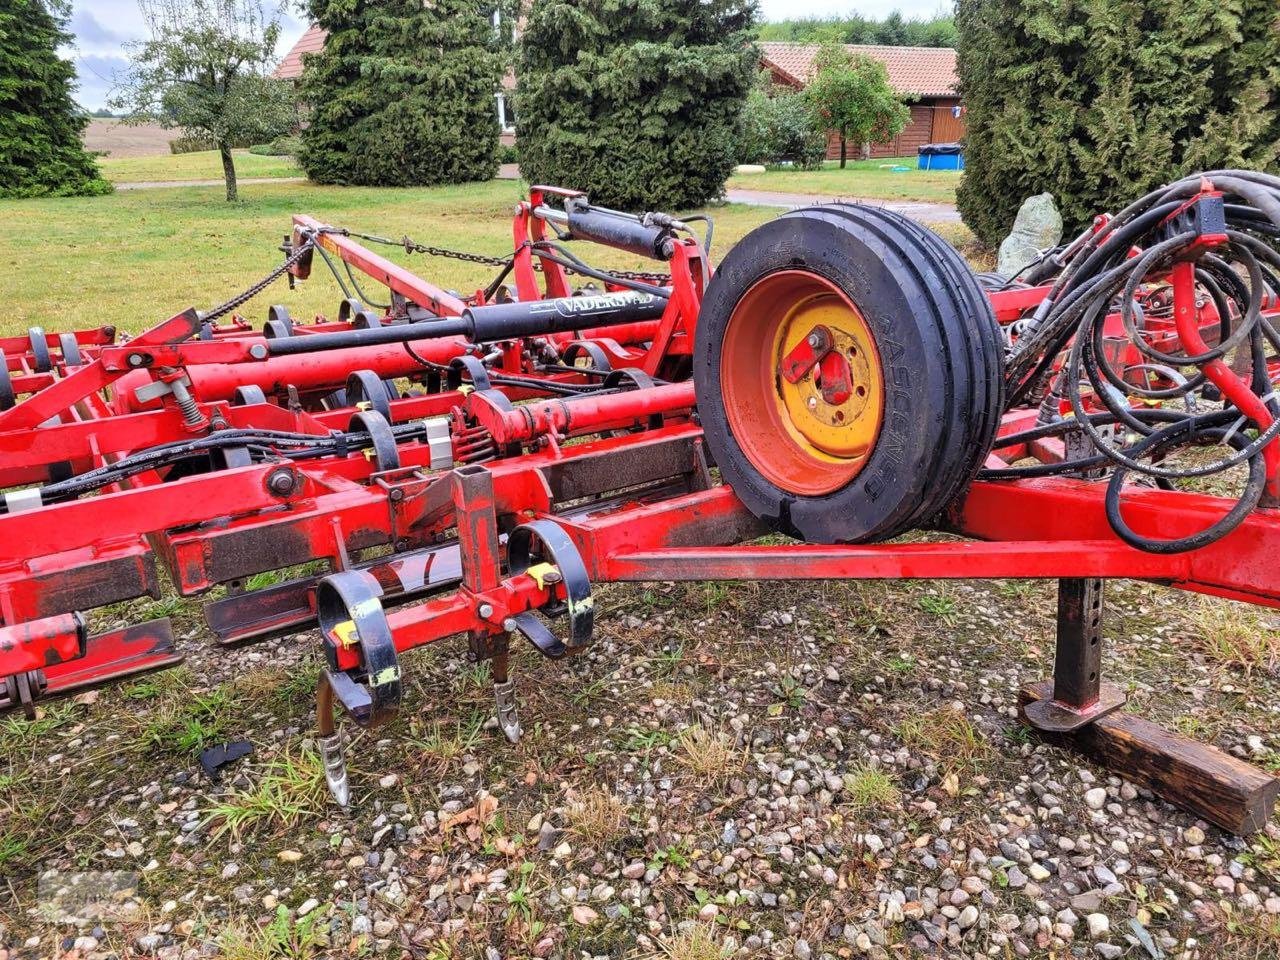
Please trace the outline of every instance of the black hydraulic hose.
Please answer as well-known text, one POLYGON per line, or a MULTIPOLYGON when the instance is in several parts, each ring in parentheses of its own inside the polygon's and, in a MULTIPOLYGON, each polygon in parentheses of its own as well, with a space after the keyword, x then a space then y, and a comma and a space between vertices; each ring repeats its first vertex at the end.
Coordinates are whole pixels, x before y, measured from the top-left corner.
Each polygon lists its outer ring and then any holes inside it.
MULTIPOLYGON (((1162 554, 1171 554, 1199 549, 1219 540, 1237 528, 1259 503, 1266 485, 1266 466, 1261 456, 1256 454, 1248 458, 1249 470, 1248 481, 1238 500, 1225 515, 1208 527, 1194 534, 1169 540, 1155 539, 1138 534, 1124 519, 1121 510, 1121 494, 1129 469, 1123 465, 1116 468, 1109 479, 1105 500, 1106 515, 1110 525, 1117 535, 1128 544, 1144 551, 1162 554)), ((1170 442, 1161 431, 1146 438, 1130 449, 1133 454, 1142 455, 1170 442)), ((1218 429, 1198 432, 1199 438, 1224 440, 1228 431, 1218 429)), ((1229 444, 1241 449, 1242 439, 1236 434, 1228 439, 1229 444)), ((1182 425, 1174 425, 1170 430, 1177 430, 1182 425)))
POLYGON ((408 342, 462 335, 467 332, 467 322, 460 318, 433 319, 412 323, 391 324, 386 326, 266 340, 267 353, 272 356, 294 355, 383 344, 408 342))
POLYGON ((1266 488, 1265 448, 1280 440, 1280 399, 1268 373, 1268 347, 1280 353, 1280 330, 1262 313, 1280 301, 1280 177, 1228 169, 1189 177, 1151 192, 1129 205, 1072 253, 1034 317, 1018 324, 1005 371, 1009 406, 1022 402, 1063 357, 1057 388, 1071 404, 1071 417, 1002 439, 996 449, 1077 430, 1093 449, 1069 461, 980 471, 982 480, 1015 479, 1112 467, 1106 499, 1107 520, 1124 541, 1147 551, 1167 553, 1198 549, 1228 534, 1260 503, 1266 488), (1152 477, 1156 485, 1173 490, 1172 481, 1211 476, 1246 463, 1250 475, 1241 494, 1224 516, 1196 534, 1164 541, 1135 533, 1120 514, 1121 492, 1133 472, 1152 477), (1197 296, 1209 299, 1218 316, 1217 334, 1199 354, 1170 352, 1151 335, 1174 332, 1172 301, 1150 282, 1165 283, 1170 265, 1185 256, 1194 256, 1197 296), (1234 355, 1239 363, 1248 362, 1248 386, 1272 414, 1273 423, 1265 427, 1215 390, 1210 394, 1206 365, 1234 355), (1199 248, 1200 231, 1185 228, 1186 218, 1174 219, 1203 191, 1206 180, 1227 199, 1222 206, 1227 242, 1210 249, 1199 248), (1144 362, 1115 367, 1105 320, 1118 312, 1129 343, 1144 362), (1172 466, 1168 454, 1186 446, 1225 446, 1227 454, 1197 465, 1172 466), (1135 399, 1161 404, 1180 399, 1186 410, 1131 405, 1135 399), (1198 410, 1201 393, 1222 406, 1198 410), (1157 374, 1169 385, 1153 386, 1144 372, 1157 374), (1106 424, 1118 426, 1115 438, 1101 430, 1106 424), (1171 224, 1182 232, 1169 236, 1171 224))
POLYGON ((672 293, 669 289, 618 276, 609 272, 592 267, 584 262, 561 245, 545 241, 534 244, 536 255, 586 276, 632 290, 668 299, 672 293))
MULTIPOLYGON (((145 472, 172 465, 195 456, 222 449, 247 448, 262 460, 274 458, 293 460, 309 459, 338 452, 364 449, 372 444, 371 436, 365 431, 342 432, 338 430, 326 435, 244 428, 218 431, 206 436, 151 447, 109 464, 61 481, 39 487, 42 502, 53 502, 73 498, 145 472)), ((399 442, 425 437, 425 429, 417 422, 392 426, 392 433, 399 442)))

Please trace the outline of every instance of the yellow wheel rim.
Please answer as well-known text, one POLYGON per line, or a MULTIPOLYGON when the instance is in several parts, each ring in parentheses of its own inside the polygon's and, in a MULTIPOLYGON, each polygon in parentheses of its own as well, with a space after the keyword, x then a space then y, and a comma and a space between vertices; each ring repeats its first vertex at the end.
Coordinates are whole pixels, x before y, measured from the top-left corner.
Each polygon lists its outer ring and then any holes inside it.
POLYGON ((737 303, 727 326, 721 352, 721 381, 727 417, 735 438, 754 467, 775 486, 800 495, 819 496, 843 487, 855 477, 869 458, 881 429, 885 392, 881 361, 866 319, 841 289, 828 279, 806 271, 779 271, 757 282, 737 303), (785 376, 783 371, 798 352, 813 362, 799 378, 785 376), (820 340, 819 350, 802 348, 810 336, 820 340))

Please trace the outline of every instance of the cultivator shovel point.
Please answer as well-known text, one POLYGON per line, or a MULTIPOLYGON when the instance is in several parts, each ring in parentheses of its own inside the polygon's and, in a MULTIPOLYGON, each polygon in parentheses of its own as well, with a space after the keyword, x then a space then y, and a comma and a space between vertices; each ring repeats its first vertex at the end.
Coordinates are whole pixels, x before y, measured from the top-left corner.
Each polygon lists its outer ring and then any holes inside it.
POLYGON ((975 275, 951 247, 925 228, 884 210, 840 203, 791 211, 749 233, 716 265, 691 220, 599 209, 579 192, 535 186, 514 213, 512 254, 497 259, 363 234, 296 215, 283 262, 264 280, 204 315, 190 308, 129 339, 108 327, 0 339, 0 708, 34 713, 41 700, 179 662, 167 619, 92 636, 96 609, 163 590, 161 569, 180 596, 210 594, 205 618, 219 641, 234 645, 317 628, 325 663, 316 698, 326 782, 339 805, 352 802, 338 719, 374 729, 403 708, 402 653, 458 634, 491 670, 498 727, 511 742, 522 736, 509 651, 521 640, 551 659, 576 655, 593 643, 595 584, 632 581, 977 578, 1057 578, 1061 587, 1053 680, 1023 690, 1024 720, 1224 828, 1246 833, 1264 824, 1280 783, 1244 763, 1137 721, 1102 675, 1102 582, 1123 577, 1280 607, 1275 558, 1280 550, 1279 364, 1280 181, 1261 174, 1219 170, 1161 188, 1044 256, 1015 279, 975 275), (275 304, 259 326, 235 312, 276 278, 305 282, 317 266, 332 270, 345 294, 333 316, 304 320, 275 304), (497 276, 468 296, 442 290, 370 248, 380 245, 494 266, 497 276), (573 250, 597 244, 656 261, 652 273, 600 270, 573 250), (1177 487, 1234 468, 1246 477, 1234 499, 1177 487), (378 287, 386 309, 350 297, 344 276, 378 287), (901 535, 921 528, 949 535, 902 543, 901 535), (1217 448, 1188 465, 1178 454, 1190 447, 1217 448))

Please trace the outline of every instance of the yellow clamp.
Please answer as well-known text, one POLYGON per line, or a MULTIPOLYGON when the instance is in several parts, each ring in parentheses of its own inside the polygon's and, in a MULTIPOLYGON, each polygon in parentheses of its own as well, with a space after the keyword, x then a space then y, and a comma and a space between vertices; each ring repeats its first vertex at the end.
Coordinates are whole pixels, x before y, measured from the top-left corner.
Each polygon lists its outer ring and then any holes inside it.
POLYGON ((540 590, 546 588, 548 575, 552 574, 556 575, 555 583, 559 581, 559 572, 557 567, 553 564, 546 562, 530 566, 525 572, 535 580, 540 590))
POLYGON ((473 385, 469 384, 462 384, 457 387, 457 392, 464 397, 472 393, 475 389, 473 385))
POLYGON ((369 410, 373 408, 373 404, 368 401, 360 401, 355 404, 356 409, 363 411, 369 410))
POLYGON ((334 638, 339 642, 342 647, 347 648, 354 646, 359 642, 357 633, 356 626, 353 620, 349 620, 344 622, 337 624, 332 628, 331 632, 334 638))

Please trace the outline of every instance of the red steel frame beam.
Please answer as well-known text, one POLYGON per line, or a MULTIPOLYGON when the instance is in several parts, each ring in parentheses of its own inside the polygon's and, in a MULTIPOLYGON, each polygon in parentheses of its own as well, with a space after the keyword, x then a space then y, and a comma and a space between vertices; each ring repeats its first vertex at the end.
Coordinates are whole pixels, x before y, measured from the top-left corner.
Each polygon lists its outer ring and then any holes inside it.
POLYGON ((458 298, 387 259, 371 252, 351 239, 336 233, 324 232, 325 225, 307 215, 296 215, 292 218, 295 225, 295 244, 300 243, 303 233, 309 233, 318 245, 417 305, 442 316, 459 316, 466 308, 466 304, 458 298))

